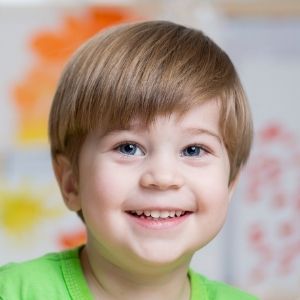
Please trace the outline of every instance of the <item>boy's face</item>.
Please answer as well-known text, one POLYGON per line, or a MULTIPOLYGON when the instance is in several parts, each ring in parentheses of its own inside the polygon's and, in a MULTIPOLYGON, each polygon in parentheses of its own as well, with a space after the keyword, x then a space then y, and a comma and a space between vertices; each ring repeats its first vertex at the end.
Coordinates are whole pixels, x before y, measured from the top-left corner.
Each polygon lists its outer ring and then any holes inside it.
POLYGON ((99 254, 115 262, 125 262, 129 265, 140 264, 168 264, 181 261, 188 262, 194 252, 211 241, 221 228, 224 222, 233 187, 228 184, 230 168, 228 156, 219 131, 219 108, 216 101, 209 101, 192 109, 179 118, 177 114, 165 117, 160 115, 148 128, 144 128, 136 119, 129 130, 114 131, 102 137, 96 132, 89 135, 83 145, 79 161, 79 174, 78 192, 72 201, 76 203, 76 209, 82 209, 88 232, 88 247, 99 254))

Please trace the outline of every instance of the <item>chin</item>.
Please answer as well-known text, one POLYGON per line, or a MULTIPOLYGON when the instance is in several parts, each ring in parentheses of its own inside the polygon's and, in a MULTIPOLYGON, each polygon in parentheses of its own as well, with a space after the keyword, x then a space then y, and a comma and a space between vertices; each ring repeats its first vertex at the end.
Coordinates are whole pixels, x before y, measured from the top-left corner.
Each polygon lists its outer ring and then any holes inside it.
POLYGON ((174 249, 158 250, 158 248, 155 252, 155 250, 151 251, 145 251, 139 255, 138 254, 138 259, 140 263, 146 266, 151 267, 155 269, 160 268, 164 269, 165 268, 189 264, 192 257, 193 253, 189 252, 189 253, 181 251, 176 252, 174 249))

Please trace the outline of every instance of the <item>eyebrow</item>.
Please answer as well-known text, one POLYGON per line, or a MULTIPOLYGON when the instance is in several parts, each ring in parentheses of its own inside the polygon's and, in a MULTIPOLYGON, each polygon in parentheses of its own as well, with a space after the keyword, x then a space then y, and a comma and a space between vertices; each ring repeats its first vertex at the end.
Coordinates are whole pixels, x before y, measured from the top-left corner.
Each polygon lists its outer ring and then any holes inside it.
POLYGON ((223 144, 221 137, 216 133, 210 130, 202 128, 188 128, 183 131, 192 135, 202 135, 204 134, 209 135, 217 139, 220 144, 223 144))
MULTIPOLYGON (((207 135, 211 136, 216 139, 221 145, 223 144, 222 139, 217 133, 208 129, 202 128, 196 128, 190 127, 192 128, 187 128, 183 130, 186 134, 195 135, 207 135)), ((144 129, 147 129, 147 127, 142 125, 143 124, 132 124, 127 127, 128 128, 114 130, 110 132, 109 131, 109 135, 113 135, 117 134, 122 131, 128 131, 132 130, 133 131, 138 132, 144 129)))

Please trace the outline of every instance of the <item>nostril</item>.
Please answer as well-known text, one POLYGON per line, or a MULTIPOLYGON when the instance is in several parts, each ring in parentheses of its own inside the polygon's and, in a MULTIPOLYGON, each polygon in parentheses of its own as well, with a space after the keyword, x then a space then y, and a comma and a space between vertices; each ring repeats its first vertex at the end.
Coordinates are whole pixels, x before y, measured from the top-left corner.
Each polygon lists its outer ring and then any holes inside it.
POLYGON ((158 168, 154 170, 150 170, 142 174, 140 181, 140 183, 142 187, 151 189, 160 190, 177 189, 181 188, 184 182, 182 177, 177 171, 173 170, 167 170, 161 167, 158 167, 158 168))

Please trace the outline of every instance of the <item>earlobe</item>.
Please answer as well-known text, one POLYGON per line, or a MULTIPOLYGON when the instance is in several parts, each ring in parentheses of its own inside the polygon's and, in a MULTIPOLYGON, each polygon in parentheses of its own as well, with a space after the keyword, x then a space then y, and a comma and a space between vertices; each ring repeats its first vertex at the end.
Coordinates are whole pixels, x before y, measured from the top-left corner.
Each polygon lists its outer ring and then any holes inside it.
POLYGON ((60 188, 61 193, 63 197, 65 203, 68 208, 73 211, 80 211, 81 207, 78 190, 78 181, 75 174, 71 164, 69 160, 63 155, 58 155, 52 163, 56 178, 60 188))

